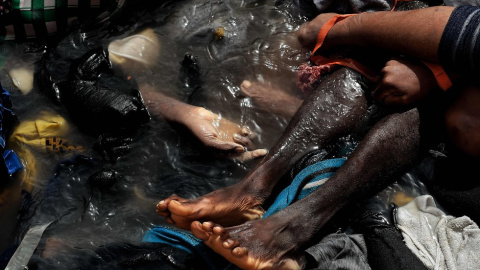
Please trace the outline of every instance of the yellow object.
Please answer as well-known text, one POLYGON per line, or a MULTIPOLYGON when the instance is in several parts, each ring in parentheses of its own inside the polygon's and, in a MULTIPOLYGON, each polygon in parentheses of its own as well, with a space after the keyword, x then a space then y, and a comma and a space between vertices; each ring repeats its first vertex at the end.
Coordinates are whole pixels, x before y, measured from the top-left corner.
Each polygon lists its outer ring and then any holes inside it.
POLYGON ((394 199, 393 198, 393 203, 394 203, 400 207, 407 204, 407 203, 411 202, 414 198, 414 197, 408 195, 403 192, 400 191, 396 193, 394 199))
POLYGON ((13 132, 9 140, 9 148, 13 149, 22 160, 25 168, 21 174, 20 178, 23 179, 26 185, 25 190, 30 191, 36 179, 38 171, 37 164, 35 157, 35 153, 41 152, 59 154, 70 153, 74 151, 83 151, 84 147, 71 144, 65 137, 68 135, 70 129, 68 124, 64 118, 57 114, 46 112, 41 112, 38 119, 24 121, 19 124, 13 132))
POLYGON ((224 27, 220 27, 216 28, 214 32, 214 36, 215 40, 219 40, 224 38, 225 34, 225 30, 224 27))

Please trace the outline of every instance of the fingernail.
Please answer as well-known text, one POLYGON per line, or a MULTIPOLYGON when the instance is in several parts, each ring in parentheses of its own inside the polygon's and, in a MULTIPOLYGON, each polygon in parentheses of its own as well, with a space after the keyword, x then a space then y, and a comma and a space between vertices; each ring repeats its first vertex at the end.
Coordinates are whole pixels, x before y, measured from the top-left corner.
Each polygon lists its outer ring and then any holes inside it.
POLYGON ((164 200, 160 201, 157 205, 157 206, 160 205, 164 204, 164 200))
POLYGON ((173 200, 169 203, 173 203, 177 205, 181 205, 179 204, 181 203, 175 200, 173 200))
POLYGON ((238 140, 241 139, 240 135, 236 134, 234 134, 233 137, 238 140))
POLYGON ((268 150, 264 149, 259 149, 259 151, 258 151, 260 155, 262 155, 263 156, 268 154, 268 150))

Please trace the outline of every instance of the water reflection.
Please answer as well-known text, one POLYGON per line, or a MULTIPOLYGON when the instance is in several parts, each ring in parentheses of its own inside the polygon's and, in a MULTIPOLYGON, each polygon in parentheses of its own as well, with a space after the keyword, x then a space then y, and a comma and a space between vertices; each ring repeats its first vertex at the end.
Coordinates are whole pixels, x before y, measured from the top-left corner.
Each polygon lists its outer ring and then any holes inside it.
MULTIPOLYGON (((165 224, 165 220, 154 213, 157 200, 174 193, 186 198, 193 198, 239 181, 256 163, 240 163, 214 155, 204 149, 188 131, 159 119, 154 118, 140 129, 126 151, 117 159, 96 148, 98 137, 87 134, 73 125, 68 136, 84 147, 86 151, 66 155, 36 154, 39 172, 31 192, 32 198, 25 197, 18 227, 8 243, 13 244, 21 239, 29 228, 36 225, 53 222, 44 233, 30 264, 41 269, 101 269, 107 265, 96 253, 102 246, 119 245, 134 249, 127 243, 137 243, 152 225, 165 224), (115 170, 116 179, 107 185, 98 185, 89 180, 93 174, 103 170, 115 170)), ((249 127, 255 135, 255 143, 258 148, 270 148, 280 135, 290 119, 266 111, 259 107, 248 97, 241 94, 240 85, 243 80, 270 82, 283 86, 280 90, 300 96, 295 87, 295 69, 307 59, 308 53, 297 48, 292 33, 305 19, 295 5, 273 1, 185 1, 171 2, 153 11, 143 11, 113 32, 74 33, 61 40, 47 57, 47 66, 56 81, 66 80, 70 63, 98 45, 106 48, 113 42, 136 34, 148 28, 160 40, 158 61, 140 72, 136 69, 132 84, 136 81, 147 81, 163 92, 189 103, 207 108, 223 117, 249 127), (181 64, 186 55, 194 56, 201 70, 202 82, 187 82, 181 75, 181 64), (215 38, 214 29, 223 28, 222 38, 215 38)), ((8 64, 4 65, 0 79, 7 89, 12 89, 12 98, 20 121, 34 120, 41 111, 53 110, 71 122, 66 109, 45 97, 37 85, 29 94, 21 94, 6 74, 15 67, 36 65, 43 55, 43 50, 25 51, 26 44, 4 44, 2 50, 8 64)), ((182 262, 162 257, 164 253, 155 253, 171 266, 182 262)), ((125 80, 130 74, 114 66, 118 76, 125 80)))

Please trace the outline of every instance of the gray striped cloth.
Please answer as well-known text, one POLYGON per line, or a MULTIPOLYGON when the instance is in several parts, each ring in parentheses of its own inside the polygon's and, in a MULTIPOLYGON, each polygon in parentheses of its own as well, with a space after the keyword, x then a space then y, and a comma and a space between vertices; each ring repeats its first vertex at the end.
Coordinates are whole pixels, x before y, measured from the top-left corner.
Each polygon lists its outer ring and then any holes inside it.
POLYGON ((124 8, 126 0, 13 0, 12 5, 12 10, 0 17, 0 41, 9 40, 14 40, 21 41, 33 38, 44 38, 60 32, 65 32, 73 21, 85 22, 88 19, 94 19, 98 22, 102 22, 120 14, 124 8))

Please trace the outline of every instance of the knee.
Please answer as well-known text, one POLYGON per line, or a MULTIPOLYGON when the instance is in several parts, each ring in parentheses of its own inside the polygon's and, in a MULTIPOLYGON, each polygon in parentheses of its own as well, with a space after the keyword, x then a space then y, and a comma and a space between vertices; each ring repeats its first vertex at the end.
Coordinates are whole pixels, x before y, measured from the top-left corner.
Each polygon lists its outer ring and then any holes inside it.
POLYGON ((480 114, 469 108, 468 104, 462 103, 450 107, 446 112, 445 117, 445 125, 447 134, 449 140, 456 149, 471 157, 480 157, 480 114))

